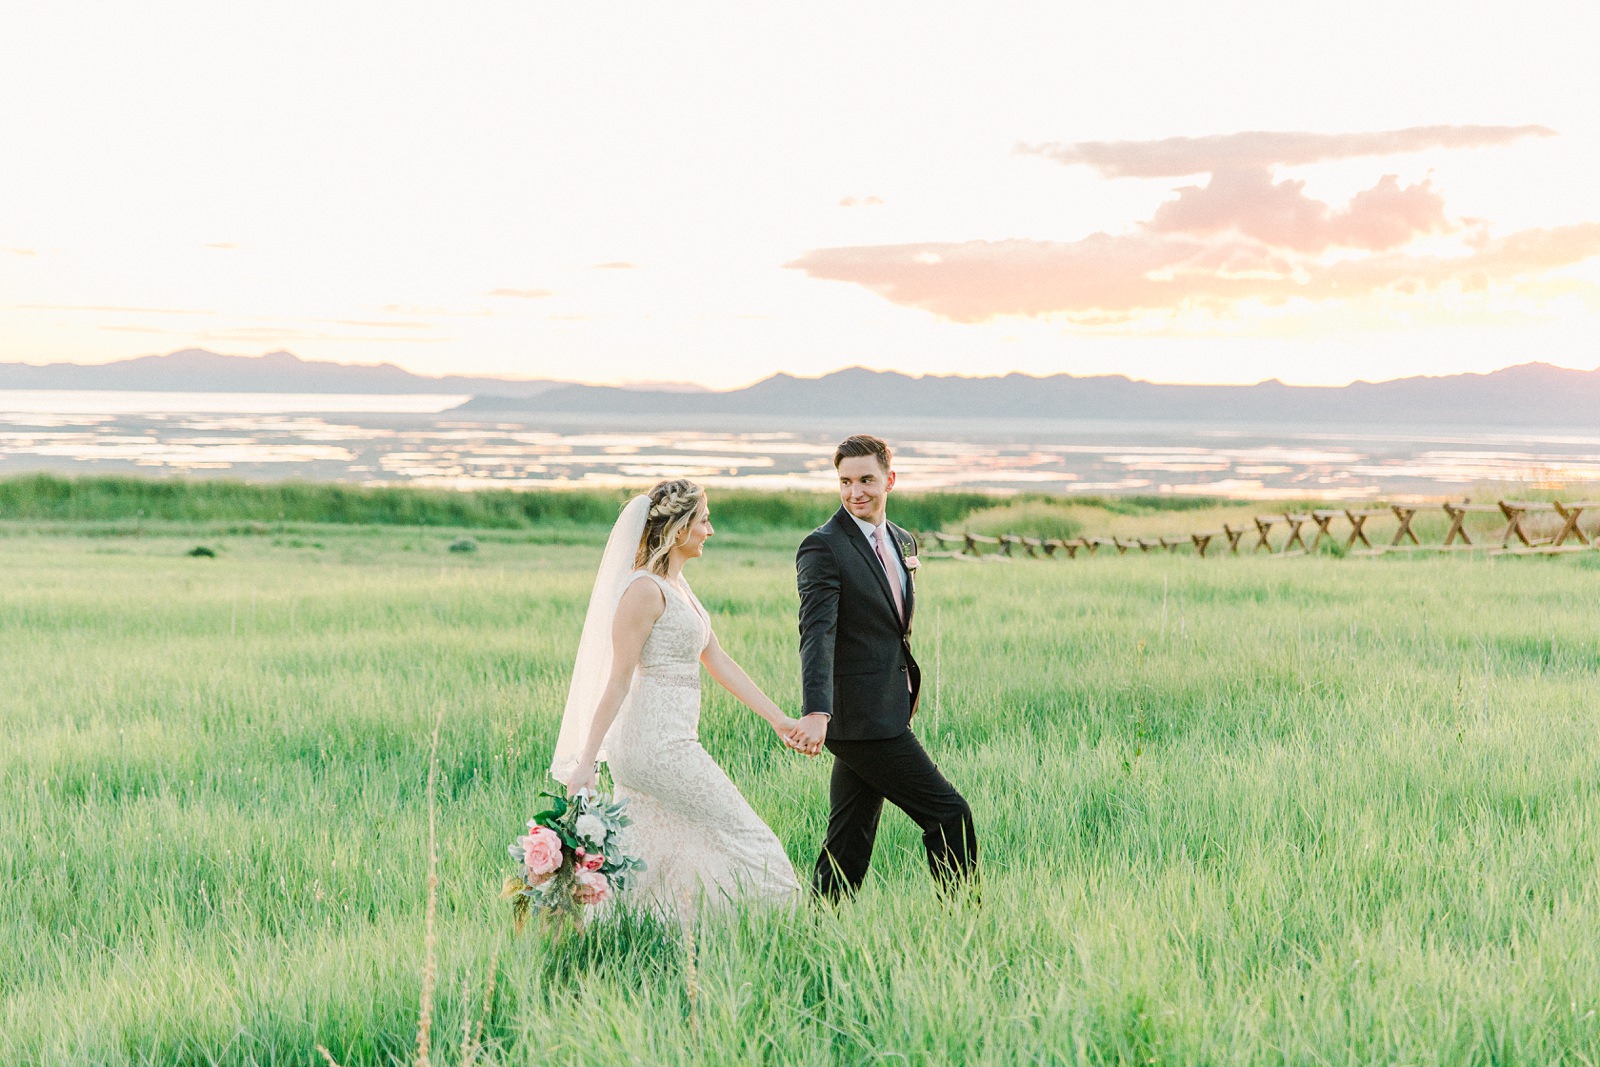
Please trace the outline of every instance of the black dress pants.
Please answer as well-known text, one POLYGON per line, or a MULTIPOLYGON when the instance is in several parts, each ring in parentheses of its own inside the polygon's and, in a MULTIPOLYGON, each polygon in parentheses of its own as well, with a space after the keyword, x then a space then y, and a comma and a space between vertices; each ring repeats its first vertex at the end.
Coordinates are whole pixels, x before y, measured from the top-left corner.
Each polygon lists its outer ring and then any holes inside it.
POLYGON ((976 875, 977 843, 971 809, 960 793, 945 779, 910 729, 894 739, 859 741, 828 740, 825 745, 835 758, 830 786, 830 814, 827 835, 815 869, 813 887, 818 896, 832 900, 856 892, 867 874, 879 819, 885 799, 903 810, 921 828, 931 872, 942 890, 976 875))

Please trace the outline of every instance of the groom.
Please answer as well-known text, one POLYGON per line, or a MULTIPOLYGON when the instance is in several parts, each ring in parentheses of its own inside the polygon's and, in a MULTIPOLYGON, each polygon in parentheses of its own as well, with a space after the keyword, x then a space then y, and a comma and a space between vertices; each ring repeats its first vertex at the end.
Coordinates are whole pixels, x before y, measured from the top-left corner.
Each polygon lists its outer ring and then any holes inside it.
POLYGON ((915 601, 915 543, 910 534, 886 520, 886 502, 895 482, 889 446, 876 437, 857 434, 840 443, 834 456, 843 507, 825 524, 806 536, 797 553, 803 716, 790 737, 795 748, 814 755, 825 745, 833 755, 828 833, 814 871, 813 889, 831 901, 858 890, 868 869, 884 799, 904 810, 920 826, 932 873, 941 890, 972 880, 976 871, 977 845, 971 810, 959 792, 942 775, 909 728, 920 690, 920 671, 910 651, 909 637, 915 601))

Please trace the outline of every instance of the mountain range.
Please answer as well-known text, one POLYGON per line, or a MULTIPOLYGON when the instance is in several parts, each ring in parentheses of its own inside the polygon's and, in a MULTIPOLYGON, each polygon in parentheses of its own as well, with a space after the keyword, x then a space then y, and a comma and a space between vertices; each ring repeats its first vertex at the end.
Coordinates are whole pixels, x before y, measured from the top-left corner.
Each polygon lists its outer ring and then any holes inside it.
POLYGON ((0 389, 57 390, 133 390, 167 392, 231 392, 397 394, 494 394, 511 397, 527 397, 568 383, 539 379, 522 380, 451 375, 439 377, 420 376, 392 364, 354 365, 305 360, 283 350, 256 357, 225 355, 199 349, 188 349, 164 355, 150 355, 100 365, 0 363, 0 389))
POLYGON ((996 377, 924 376, 851 368, 810 380, 780 373, 743 389, 668 397, 635 388, 569 385, 520 399, 480 394, 455 411, 488 414, 535 413, 646 414, 666 409, 676 414, 785 416, 804 413, 869 418, 890 413, 906 416, 1100 420, 1383 423, 1398 427, 1419 423, 1586 427, 1600 425, 1600 371, 1579 371, 1530 362, 1490 373, 1357 382, 1341 387, 1289 386, 1276 379, 1253 385, 1183 385, 1151 383, 1120 376, 1032 376, 1016 373, 996 377))
POLYGON ((872 417, 890 413, 903 416, 1093 420, 1305 422, 1593 427, 1600 423, 1600 370, 1580 371, 1531 362, 1488 373, 1356 382, 1342 387, 1290 386, 1274 379, 1253 385, 1182 385, 1153 383, 1120 376, 1027 375, 981 376, 915 376, 855 367, 811 379, 778 374, 741 389, 713 391, 674 385, 593 386, 552 380, 418 375, 391 364, 353 365, 303 360, 286 351, 245 358, 193 349, 101 365, 0 363, 0 389, 336 393, 461 393, 473 398, 453 411, 461 415, 506 416, 548 413, 608 415, 636 414, 872 417))

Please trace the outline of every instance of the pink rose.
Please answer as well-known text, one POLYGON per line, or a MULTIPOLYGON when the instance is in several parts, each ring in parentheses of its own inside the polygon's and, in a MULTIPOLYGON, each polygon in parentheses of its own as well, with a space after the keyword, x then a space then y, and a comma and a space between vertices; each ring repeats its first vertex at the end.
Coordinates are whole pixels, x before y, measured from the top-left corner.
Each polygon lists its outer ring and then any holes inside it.
POLYGON ((906 555, 903 560, 904 565, 908 571, 916 571, 920 565, 920 561, 917 555, 906 555))
POLYGON ((609 899, 613 893, 605 875, 596 870, 581 869, 575 872, 576 896, 580 903, 588 905, 598 905, 609 899))
POLYGON ((548 827, 536 826, 520 843, 524 850, 524 862, 529 873, 536 876, 551 874, 560 868, 563 860, 561 837, 548 827))
POLYGON ((605 861, 604 855, 599 853, 590 855, 583 848, 577 848, 576 853, 577 865, 582 869, 590 871, 598 871, 603 865, 605 861))

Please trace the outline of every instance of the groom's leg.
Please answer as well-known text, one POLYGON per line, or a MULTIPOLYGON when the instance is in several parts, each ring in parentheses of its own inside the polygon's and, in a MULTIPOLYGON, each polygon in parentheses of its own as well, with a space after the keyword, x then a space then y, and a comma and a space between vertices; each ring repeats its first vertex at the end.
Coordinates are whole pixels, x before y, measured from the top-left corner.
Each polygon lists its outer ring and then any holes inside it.
POLYGON ((971 808, 956 788, 945 778, 910 730, 896 738, 878 741, 840 743, 840 747, 861 746, 849 757, 852 770, 877 794, 904 810, 921 829, 931 872, 941 887, 973 877, 977 864, 977 841, 971 808))
POLYGON ((864 879, 870 863, 883 799, 835 750, 836 742, 829 742, 828 747, 836 752, 830 785, 830 811, 827 835, 814 872, 813 889, 820 896, 831 901, 856 891, 864 879))

